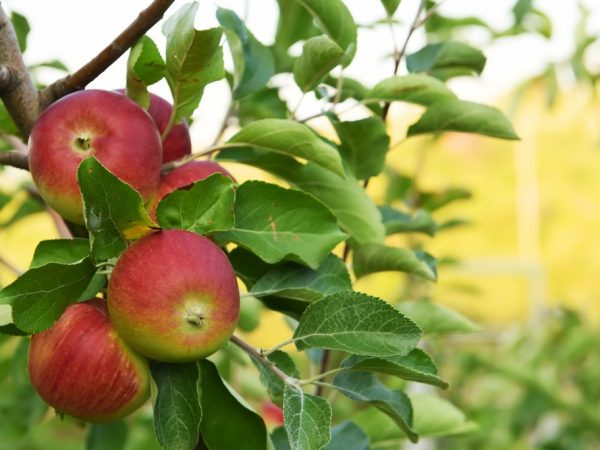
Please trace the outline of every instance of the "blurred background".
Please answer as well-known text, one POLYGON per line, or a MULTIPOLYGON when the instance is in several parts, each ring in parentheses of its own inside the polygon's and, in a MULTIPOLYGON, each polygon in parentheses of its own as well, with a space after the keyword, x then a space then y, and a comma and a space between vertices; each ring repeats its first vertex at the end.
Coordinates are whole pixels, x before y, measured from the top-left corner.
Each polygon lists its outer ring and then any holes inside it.
MULTIPOLYGON (((392 302, 427 299, 461 312, 465 334, 433 330, 428 348, 451 386, 443 395, 464 412, 450 410, 449 417, 463 414, 452 438, 428 439, 416 445, 400 444, 396 427, 380 428, 386 419, 358 414, 355 420, 369 432, 373 448, 470 449, 600 449, 600 330, 600 260, 597 230, 600 226, 600 106, 596 82, 600 74, 600 3, 593 1, 441 0, 435 17, 410 40, 408 54, 430 42, 451 37, 483 50, 488 62, 480 77, 455 77, 447 83, 461 98, 495 105, 508 114, 522 140, 516 143, 454 133, 402 142, 406 129, 420 113, 419 107, 393 104, 388 124, 392 143, 399 143, 388 154, 386 172, 369 184, 369 192, 378 204, 403 203, 423 212, 423 232, 393 236, 393 243, 425 249, 439 259, 439 282, 432 286, 395 272, 364 277, 356 287, 392 302)), ((84 1, 21 2, 6 0, 2 5, 27 17, 31 27, 25 61, 31 65, 58 60, 71 70, 82 65, 129 23, 148 2, 84 1)), ((0 173, 0 286, 9 283, 19 271, 27 268, 38 240, 58 237, 53 220, 26 191, 28 175, 9 167, 0 173)), ((343 74, 369 86, 393 70, 393 39, 402 43, 419 2, 403 0, 390 27, 379 0, 345 0, 360 28, 358 56, 343 74)), ((201 3, 197 27, 217 26, 214 14, 217 5, 235 10, 263 44, 273 43, 278 10, 275 0, 223 0, 201 3)), ((195 151, 213 142, 229 106, 229 89, 225 81, 209 85, 191 128, 195 151)), ((262 310, 260 327, 248 333, 249 341, 266 348, 289 337, 289 329, 281 315, 262 310)), ((319 112, 319 99, 306 97, 283 75, 276 82, 282 96, 301 118, 319 112)), ((89 86, 108 90, 125 84, 125 57, 89 86)), ((35 68, 37 81, 47 84, 63 74, 55 66, 35 68)), ((239 180, 266 176, 243 166, 228 166, 239 180)), ((6 444, 0 438, 0 449, 43 448, 40 443, 6 444)), ((309 124, 335 136, 326 120, 315 119, 309 124)), ((6 396, 0 398, 0 416, 15 407, 6 396)), ((365 111, 355 107, 342 116, 347 119, 364 117, 365 111)), ((148 34, 164 48, 159 26, 148 34)), ((0 436, 21 432, 21 428, 8 429, 0 423, 0 436)), ((153 91, 168 98, 168 87, 158 84, 153 91)), ((13 355, 14 348, 2 348, 3 355, 13 355)), ((66 438, 55 448, 70 448, 66 438)), ((232 122, 227 133, 235 133, 237 124, 232 122)), ((64 434, 69 437, 73 431, 65 424, 64 434)), ((244 386, 251 394, 256 386, 244 386)))

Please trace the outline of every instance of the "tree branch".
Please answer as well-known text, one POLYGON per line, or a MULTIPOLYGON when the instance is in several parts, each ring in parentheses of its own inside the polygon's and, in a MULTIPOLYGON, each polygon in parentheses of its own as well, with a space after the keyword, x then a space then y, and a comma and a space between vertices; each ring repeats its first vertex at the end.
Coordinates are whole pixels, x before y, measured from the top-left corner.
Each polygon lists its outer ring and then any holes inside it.
POLYGON ((42 91, 40 100, 42 110, 58 99, 70 93, 83 89, 103 72, 131 47, 142 36, 161 19, 174 0, 154 0, 150 6, 141 12, 137 18, 105 48, 97 55, 77 71, 53 83, 42 91))
POLYGON ((22 57, 14 29, 10 20, 0 3, 0 96, 5 106, 18 128, 22 137, 27 138, 32 127, 39 113, 39 98, 38 93, 28 73, 22 57))
POLYGON ((25 170, 29 170, 28 156, 18 151, 7 151, 5 152, 0 152, 0 165, 5 165, 14 167, 19 168, 25 170))
POLYGON ((234 335, 230 337, 230 341, 239 347, 254 358, 258 362, 264 367, 271 371, 286 384, 297 385, 297 381, 295 378, 291 377, 284 372, 280 369, 272 362, 267 359, 261 352, 250 345, 238 337, 234 335))

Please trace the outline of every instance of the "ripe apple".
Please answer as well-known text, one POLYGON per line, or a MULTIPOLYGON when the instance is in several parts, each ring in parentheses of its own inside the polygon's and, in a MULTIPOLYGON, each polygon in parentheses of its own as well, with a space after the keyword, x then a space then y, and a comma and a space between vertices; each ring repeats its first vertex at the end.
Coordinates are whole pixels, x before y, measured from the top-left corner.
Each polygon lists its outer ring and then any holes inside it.
POLYGON ((112 173, 136 189, 146 201, 158 187, 162 158, 160 135, 151 117, 133 101, 124 96, 114 92, 98 90, 86 90, 68 95, 53 104, 40 115, 32 130, 29 141, 29 160, 31 173, 40 194, 50 206, 70 222, 83 225, 82 201, 77 180, 77 170, 80 163, 86 157, 93 155, 112 173))
MULTIPOLYGON (((182 121, 174 125, 169 132, 163 142, 163 163, 179 159, 191 153, 191 140, 187 123, 184 118, 182 121)), ((155 122, 161 135, 167 126, 173 109, 171 103, 156 94, 149 93, 150 101, 148 112, 155 122)), ((125 89, 120 89, 116 91, 125 94, 125 89)))
POLYGON ((240 300, 235 273, 229 261, 220 248, 209 239, 188 231, 178 230, 164 230, 145 237, 135 242, 120 256, 113 270, 108 286, 108 309, 110 318, 119 334, 134 350, 158 361, 171 362, 193 361, 208 356, 220 348, 232 334, 238 321, 240 300))
POLYGON ((74 304, 68 307, 58 321, 49 329, 32 336, 29 350, 28 367, 32 384, 41 397, 59 412, 84 420, 97 423, 115 420, 125 416, 137 409, 150 397, 150 381, 148 365, 146 359, 131 350, 118 336, 109 320, 105 301, 101 299, 94 299, 86 302, 74 304))

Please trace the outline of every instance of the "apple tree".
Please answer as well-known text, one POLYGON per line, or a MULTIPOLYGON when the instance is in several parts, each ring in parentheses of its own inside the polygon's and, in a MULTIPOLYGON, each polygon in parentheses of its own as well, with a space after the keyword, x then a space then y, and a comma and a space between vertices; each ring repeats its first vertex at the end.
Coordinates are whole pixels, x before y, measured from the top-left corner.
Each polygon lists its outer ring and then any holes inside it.
MULTIPOLYGON (((463 26, 484 26, 481 22, 448 18, 439 13, 437 3, 420 0, 402 43, 390 43, 393 68, 371 87, 343 75, 360 45, 361 29, 342 0, 277 0, 280 12, 275 41, 270 47, 257 39, 233 10, 217 7, 218 27, 199 30, 193 26, 198 3, 185 4, 162 19, 174 0, 155 0, 112 42, 84 66, 44 87, 36 80, 36 67, 24 64, 28 28, 26 17, 0 9, 0 164, 31 171, 33 181, 12 193, 0 193, 0 209, 13 205, 12 214, 0 227, 12 225, 31 212, 48 211, 63 238, 39 243, 29 269, 0 290, 0 328, 3 343, 15 350, 13 359, 2 360, 1 383, 15 387, 15 398, 2 399, 2 407, 11 411, 11 440, 25 442, 28 429, 48 417, 47 403, 62 415, 89 422, 85 430, 88 448, 241 449, 364 449, 388 431, 380 417, 391 422, 396 442, 456 433, 470 425, 455 407, 437 396, 410 395, 415 382, 445 389, 448 385, 423 347, 430 329, 442 326, 443 332, 467 331, 473 327, 463 316, 427 301, 392 303, 354 290, 355 280, 378 272, 403 271, 412 283, 431 283, 437 279, 437 261, 425 248, 393 246, 387 237, 401 233, 434 234, 443 228, 432 218, 434 210, 460 196, 460 192, 420 193, 408 178, 392 173, 394 203, 377 204, 367 192, 370 179, 384 174, 386 155, 393 146, 387 131, 390 107, 397 102, 422 106, 421 116, 407 128, 406 138, 456 131, 507 139, 518 139, 508 119, 494 107, 461 100, 445 83, 449 78, 481 74, 486 61, 483 52, 453 38, 453 31, 463 26), (231 103, 216 142, 207 148, 191 150, 187 126, 208 84, 225 79, 231 88, 231 103), (286 317, 290 338, 270 348, 255 348, 242 338, 243 332, 261 326, 256 310, 264 307, 286 317), (126 51, 128 55, 126 86, 119 92, 84 89, 126 51), (305 96, 319 99, 321 110, 300 118, 280 91, 291 84, 305 96), (252 166, 279 180, 276 184, 252 179, 238 184, 235 171, 220 166, 230 162, 252 166), (414 32, 424 27, 430 40, 422 49, 407 55, 407 45, 414 32), (261 383, 262 407, 235 374, 241 372, 261 383), (166 79, 172 95, 168 103, 148 91, 149 86, 166 79), (159 49, 146 32, 161 21, 167 48, 159 49), (315 118, 326 118, 335 132, 335 138, 312 125, 315 118), (360 120, 345 119, 348 107, 362 112, 360 120), (234 67, 226 71, 223 52, 230 52, 234 67), (377 414, 353 421, 353 411, 377 414), (138 436, 151 424, 156 437, 138 436), (303 48, 297 57, 288 50, 297 43, 303 48)), ((382 20, 374 25, 396 30, 398 1, 380 0, 382 20)), ((58 61, 46 63, 66 72, 58 61)))

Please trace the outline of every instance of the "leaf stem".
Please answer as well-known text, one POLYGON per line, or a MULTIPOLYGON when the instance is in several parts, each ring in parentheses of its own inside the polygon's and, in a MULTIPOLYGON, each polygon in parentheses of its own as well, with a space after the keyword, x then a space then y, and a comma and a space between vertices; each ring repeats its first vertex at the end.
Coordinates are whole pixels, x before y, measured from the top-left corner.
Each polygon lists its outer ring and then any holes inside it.
POLYGON ((283 341, 272 348, 268 350, 263 351, 260 353, 264 356, 267 356, 284 347, 295 342, 297 340, 294 338, 283 341))
POLYGON ((331 375, 340 372, 345 371, 348 369, 341 367, 339 367, 325 372, 323 372, 313 377, 306 379, 298 381, 300 385, 313 384, 318 384, 315 382, 317 382, 331 375))
POLYGON ((171 112, 167 125, 163 131, 161 135, 161 140, 164 144, 165 139, 172 129, 175 123, 175 120, 176 108, 174 107, 171 112))
POLYGON ((248 144, 242 143, 226 143, 224 144, 219 144, 205 148, 205 149, 199 152, 188 155, 178 160, 172 161, 163 165, 161 170, 164 172, 172 170, 185 164, 196 159, 227 148, 246 147, 248 146, 248 144))

